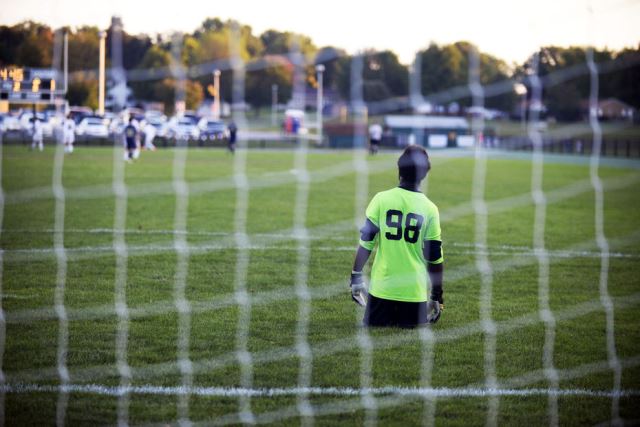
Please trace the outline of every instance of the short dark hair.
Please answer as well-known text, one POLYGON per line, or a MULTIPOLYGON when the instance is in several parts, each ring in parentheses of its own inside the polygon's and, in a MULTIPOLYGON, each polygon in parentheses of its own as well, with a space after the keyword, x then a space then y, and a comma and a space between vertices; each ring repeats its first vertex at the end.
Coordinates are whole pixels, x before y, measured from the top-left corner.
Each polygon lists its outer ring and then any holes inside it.
POLYGON ((399 158, 397 163, 398 165, 399 177, 403 180, 410 183, 419 183, 425 178, 431 167, 429 157, 427 151, 421 146, 415 145, 411 145, 406 147, 402 154, 399 158))

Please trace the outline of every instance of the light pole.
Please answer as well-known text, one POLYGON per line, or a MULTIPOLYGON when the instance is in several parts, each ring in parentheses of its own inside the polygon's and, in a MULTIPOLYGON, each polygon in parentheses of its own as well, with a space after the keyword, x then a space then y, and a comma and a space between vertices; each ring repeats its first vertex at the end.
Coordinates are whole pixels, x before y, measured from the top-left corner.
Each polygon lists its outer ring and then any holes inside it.
POLYGON ((219 80, 221 72, 217 69, 213 71, 214 83, 214 90, 215 94, 214 103, 214 119, 218 120, 220 117, 220 84, 219 80))
POLYGON ((318 89, 317 87, 317 108, 316 113, 317 125, 318 145, 321 145, 323 140, 323 128, 322 130, 323 122, 323 73, 325 70, 325 65, 321 64, 316 65, 318 89))
POLYGON ((276 84, 272 84, 271 88, 272 92, 272 104, 271 119, 271 123, 274 128, 276 125, 277 102, 278 100, 278 85, 276 84))
POLYGON ((526 102, 527 88, 524 84, 520 83, 515 83, 513 87, 514 87, 514 91, 520 98, 520 106, 521 124, 524 130, 525 125, 526 117, 525 118, 526 110, 526 102))
POLYGON ((105 54, 106 32, 102 30, 99 34, 100 39, 99 42, 99 75, 98 98, 98 115, 104 116, 105 110, 105 54))
POLYGON ((66 30, 64 31, 63 40, 64 45, 63 56, 63 72, 64 90, 65 95, 68 91, 68 34, 66 30))

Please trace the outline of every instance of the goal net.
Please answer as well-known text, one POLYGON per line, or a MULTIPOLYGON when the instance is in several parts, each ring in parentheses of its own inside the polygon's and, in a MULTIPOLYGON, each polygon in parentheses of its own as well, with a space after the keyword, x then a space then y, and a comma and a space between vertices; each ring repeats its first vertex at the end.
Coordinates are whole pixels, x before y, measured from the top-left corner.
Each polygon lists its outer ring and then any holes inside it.
MULTIPOLYGON (((638 63, 598 62, 593 49, 586 49, 582 64, 544 74, 545 51, 534 54, 519 77, 487 82, 483 70, 487 59, 471 45, 465 47, 466 82, 435 93, 426 92, 430 57, 419 52, 409 68, 405 94, 397 97, 379 72, 385 52, 363 51, 349 56, 334 50, 312 58, 304 52, 302 38, 292 37, 288 53, 247 61, 245 27, 228 25, 228 58, 185 66, 185 35, 164 40, 171 64, 163 69, 124 69, 122 27, 112 27, 108 75, 114 86, 172 78, 175 106, 185 105, 190 81, 221 70, 231 116, 221 119, 238 127, 234 153, 222 145, 209 150, 176 136, 166 149, 142 153, 137 162, 125 163, 122 133, 116 133, 108 147, 78 146, 69 156, 62 143, 50 144, 42 154, 2 142, 0 208, 0 424, 231 424, 487 424, 620 424, 638 421, 640 347, 638 343, 640 228, 637 207, 638 160, 613 157, 603 143, 616 125, 600 123, 600 86, 611 74, 638 63), (413 330, 362 328, 363 310, 351 302, 348 279, 367 205, 374 194, 397 185, 396 161, 402 147, 412 143, 426 145, 434 165, 421 190, 440 208, 445 260, 444 296, 447 307, 438 323, 413 330), (289 118, 276 108, 259 117, 246 107, 249 75, 283 68, 291 78, 290 110, 306 112, 308 133, 285 134, 278 123, 289 118), (588 84, 584 120, 572 124, 552 123, 544 112, 545 91, 579 78, 588 84), (343 68, 349 97, 331 113, 323 114, 335 65, 343 68), (500 96, 514 96, 514 84, 523 88, 518 119, 492 118, 490 108, 500 96), (368 153, 370 123, 385 125, 381 152, 368 153), (445 119, 444 134, 424 125, 424 118, 445 119), (447 122, 450 118, 462 120, 464 131, 447 122), (328 92, 320 99, 322 77, 328 92)), ((638 150, 630 142, 616 146, 615 152, 638 150)), ((57 37, 54 58, 61 58, 61 37, 57 37)))

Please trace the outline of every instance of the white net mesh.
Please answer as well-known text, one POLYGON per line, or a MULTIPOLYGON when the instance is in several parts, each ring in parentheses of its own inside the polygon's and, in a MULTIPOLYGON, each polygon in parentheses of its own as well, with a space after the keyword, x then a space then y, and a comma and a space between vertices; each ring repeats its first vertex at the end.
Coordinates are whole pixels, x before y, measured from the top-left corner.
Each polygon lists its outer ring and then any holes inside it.
MULTIPOLYGON (((563 399, 611 399, 610 414, 600 422, 623 423, 625 406, 639 395, 634 377, 623 388, 623 371, 638 372, 640 360, 633 343, 624 341, 627 356, 619 355, 615 312, 637 313, 640 294, 633 286, 615 294, 611 290, 612 263, 625 268, 638 259, 638 230, 612 238, 606 235, 606 193, 626 190, 640 181, 635 163, 601 177, 603 158, 602 128, 598 118, 599 84, 602 74, 614 69, 612 63, 596 64, 593 50, 587 50, 586 65, 540 76, 537 54, 526 77, 530 86, 526 141, 532 152, 521 155, 491 149, 485 138, 488 126, 482 114, 470 117, 471 150, 432 151, 435 172, 471 185, 469 194, 461 192, 442 206, 445 254, 455 260, 445 276, 445 294, 455 297, 437 327, 420 328, 415 334, 404 331, 382 332, 361 327, 362 310, 332 309, 350 316, 338 321, 327 307, 348 299, 347 283, 329 283, 316 277, 342 264, 331 257, 350 260, 371 193, 396 183, 382 180, 395 177, 397 153, 367 156, 368 107, 383 114, 397 109, 398 98, 366 102, 365 89, 371 52, 361 52, 348 59, 351 153, 326 160, 327 152, 313 149, 323 138, 316 133, 296 136, 291 148, 274 153, 291 160, 290 170, 257 163, 252 143, 260 139, 245 111, 247 73, 274 66, 267 60, 246 62, 244 28, 235 23, 230 28, 228 59, 185 67, 182 34, 170 39, 171 65, 166 69, 125 71, 122 61, 122 35, 117 25, 112 35, 110 73, 116 87, 125 87, 127 82, 175 78, 175 105, 185 104, 189 79, 220 70, 230 75, 232 120, 239 129, 236 153, 224 163, 205 159, 220 168, 203 180, 192 180, 189 169, 207 155, 177 138, 161 182, 133 182, 122 156, 121 137, 114 137, 111 184, 69 185, 64 145, 56 144, 51 160, 51 186, 16 186, 7 155, 16 156, 3 142, 0 163, 0 231, 7 248, 0 252, 0 425, 28 420, 23 403, 10 400, 15 394, 37 403, 39 395, 55 395, 55 421, 58 426, 86 421, 73 404, 77 395, 85 403, 106 396, 117 399, 115 414, 102 421, 123 425, 158 422, 234 424, 280 423, 293 418, 308 426, 333 415, 356 416, 364 425, 388 424, 390 420, 431 426, 459 400, 480 399, 486 426, 512 422, 513 396, 535 403, 546 398, 547 424, 557 425, 577 414, 561 406, 563 399), (589 122, 592 140, 587 176, 552 186, 544 184, 548 162, 540 108, 545 88, 586 74, 590 77, 589 122), (556 260, 598 262, 598 299, 584 298, 559 310, 552 302, 556 277, 552 270, 556 260), (548 242, 552 206, 593 193, 594 238, 569 239, 567 246, 548 242), (12 273, 54 258, 53 305, 19 304, 8 310, 4 299, 21 288, 21 280, 8 280, 6 264, 12 273), (567 363, 563 326, 570 330, 576 321, 603 313, 606 360, 567 363), (69 272, 112 255, 113 259, 113 303, 94 303, 91 296, 78 305, 76 280, 69 272), (143 300, 129 294, 141 281, 137 264, 168 253, 159 263, 172 263, 171 299, 143 300), (78 351, 73 331, 114 320, 112 356, 70 362, 69 354, 78 351), (509 316, 501 280, 518 271, 536 275, 534 305, 526 313, 509 316), (162 202, 172 197, 173 212, 171 228, 132 227, 132 204, 146 197, 162 202), (113 201, 112 228, 83 228, 66 222, 69 205, 97 203, 106 197, 113 201), (30 344, 11 334, 32 333, 35 341, 55 329, 56 365, 16 361, 15 352, 30 344), (542 344, 532 369, 504 368, 503 343, 519 334, 542 344), (532 168, 524 179, 529 191, 493 193, 495 160, 526 160, 515 167, 532 168), (30 230, 11 217, 17 206, 29 206, 52 200, 53 227, 30 230), (494 238, 491 228, 507 214, 531 216, 531 246, 524 237, 494 238), (192 206, 208 196, 212 212, 220 202, 232 215, 207 229, 190 229, 192 206), (322 211, 325 199, 346 191, 354 210, 344 217, 329 211, 321 222, 313 212, 322 211), (207 325, 212 343, 220 344, 222 335, 232 344, 203 352, 198 346, 202 315, 222 321, 207 325), (167 357, 141 357, 139 322, 159 323, 145 332, 149 340, 164 336, 148 348, 167 357), (18 236, 51 235, 52 246, 19 246, 18 236), (152 415, 144 409, 166 396, 176 410, 152 415), (197 298, 191 282, 204 282, 219 290, 197 298), (265 228, 262 223, 285 210, 292 222, 276 221, 265 228), (474 300, 463 307, 477 314, 456 312, 455 300, 474 300), (198 263, 211 262, 213 253, 219 265, 203 273, 198 263), (465 232, 446 231, 470 216, 465 232), (288 271, 289 285, 267 286, 287 275, 288 271), (396 383, 396 363, 408 363, 396 383), (264 266, 266 279, 253 272, 257 263, 264 266), (220 404, 211 414, 202 401, 220 404), (266 202, 281 197, 283 209, 266 202), (451 346, 464 355, 454 357, 446 350, 451 346), (285 339, 273 338, 273 330, 281 329, 285 339), (405 348, 416 360, 401 357, 405 348), (219 269, 224 271, 222 278, 212 276, 219 269)), ((470 100, 470 107, 483 111, 487 99, 512 91, 513 80, 482 84, 482 55, 473 47, 468 52, 468 83, 439 93, 422 94, 422 57, 417 54, 408 77, 407 107, 470 100)), ((292 106, 304 111, 309 67, 316 65, 302 53, 303 40, 294 38, 288 53, 282 55, 292 69, 292 106)), ((422 126, 409 125, 414 141, 431 141, 422 126)), ((60 64, 61 36, 55 42, 54 64, 60 64)), ((570 156, 551 157, 552 162, 572 163, 570 156)), ((637 321, 622 319, 625 330, 637 327, 637 321)), ((422 187, 428 194, 443 178, 422 187)), ((590 338, 577 337, 580 345, 590 338)))

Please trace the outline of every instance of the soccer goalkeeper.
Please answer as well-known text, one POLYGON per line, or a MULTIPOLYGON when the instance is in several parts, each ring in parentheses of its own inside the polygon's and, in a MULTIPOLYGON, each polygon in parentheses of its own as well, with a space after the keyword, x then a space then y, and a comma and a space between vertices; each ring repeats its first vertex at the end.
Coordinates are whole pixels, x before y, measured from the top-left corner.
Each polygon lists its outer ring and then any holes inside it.
POLYGON ((411 145, 406 148, 398 160, 399 186, 375 195, 366 210, 366 221, 360 232, 360 239, 351 276, 351 292, 353 301, 366 308, 363 322, 365 326, 392 326, 410 328, 423 324, 437 322, 443 309, 443 260, 439 214, 437 207, 420 190, 420 184, 430 169, 430 162, 426 150, 419 146, 411 145), (362 277, 362 270, 377 243, 378 250, 373 263, 368 293, 362 277), (431 284, 430 298, 427 302, 427 271, 431 284))

